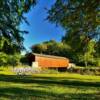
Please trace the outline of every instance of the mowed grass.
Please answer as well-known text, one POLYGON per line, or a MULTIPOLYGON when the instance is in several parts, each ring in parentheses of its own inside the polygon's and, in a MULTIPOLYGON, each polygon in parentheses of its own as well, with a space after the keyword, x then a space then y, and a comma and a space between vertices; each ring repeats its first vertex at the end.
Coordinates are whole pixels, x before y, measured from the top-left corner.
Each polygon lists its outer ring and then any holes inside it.
POLYGON ((12 70, 8 69, 9 70, 1 68, 0 71, 0 100, 100 100, 100 76, 95 76, 83 75, 67 73, 48 74, 40 74, 26 75, 28 76, 22 75, 15 75, 14 73, 10 72, 12 70))

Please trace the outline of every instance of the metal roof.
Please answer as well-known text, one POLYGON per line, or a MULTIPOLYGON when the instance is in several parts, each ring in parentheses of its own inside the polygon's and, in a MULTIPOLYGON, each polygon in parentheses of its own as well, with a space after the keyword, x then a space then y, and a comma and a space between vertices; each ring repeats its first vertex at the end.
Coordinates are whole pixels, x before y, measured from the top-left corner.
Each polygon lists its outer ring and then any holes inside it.
POLYGON ((44 54, 32 53, 34 55, 38 56, 51 58, 62 59, 67 59, 69 58, 59 56, 49 55, 44 54))

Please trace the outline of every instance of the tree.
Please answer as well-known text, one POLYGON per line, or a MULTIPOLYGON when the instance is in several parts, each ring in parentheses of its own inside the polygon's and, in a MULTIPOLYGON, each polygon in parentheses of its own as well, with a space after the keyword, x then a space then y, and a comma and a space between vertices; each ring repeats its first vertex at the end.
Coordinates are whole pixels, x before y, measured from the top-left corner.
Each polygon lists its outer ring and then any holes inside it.
POLYGON ((58 55, 59 51, 58 45, 56 41, 55 40, 51 40, 47 42, 49 43, 45 44, 47 45, 47 49, 46 54, 53 55, 58 55))
POLYGON ((33 45, 31 48, 32 52, 37 53, 43 53, 47 50, 47 46, 44 44, 35 44, 37 45, 33 45))
POLYGON ((5 66, 10 65, 14 66, 19 64, 20 62, 20 58, 22 57, 18 54, 10 55, 8 55, 2 52, 0 52, 0 66, 4 66, 3 65, 5 66))
POLYGON ((95 56, 98 58, 100 58, 100 40, 96 43, 95 50, 96 48, 96 52, 95 56))
POLYGON ((30 8, 36 4, 36 0, 0 0, 0 66, 3 65, 9 65, 7 64, 13 65, 11 64, 15 65, 18 64, 20 57, 19 59, 19 54, 22 49, 24 49, 23 44, 23 39, 24 41, 23 34, 27 33, 27 31, 21 30, 19 28, 20 23, 23 21, 24 21, 28 24, 26 17, 24 17, 24 13, 27 13, 30 9, 30 8))
POLYGON ((71 54, 70 56, 71 52, 71 47, 69 45, 61 43, 62 42, 57 42, 54 40, 49 40, 51 41, 46 41, 40 44, 33 45, 31 49, 32 51, 32 52, 45 54, 58 56, 62 56, 71 58, 71 54))
POLYGON ((8 64, 7 63, 7 59, 8 59, 6 54, 1 52, 0 53, 0 66, 8 64))
POLYGON ((100 11, 99 13, 100 9, 100 0, 91 0, 93 1, 89 0, 56 0, 55 4, 52 7, 49 11, 48 10, 49 16, 48 15, 47 19, 52 22, 60 25, 68 31, 73 31, 72 33, 72 37, 75 36, 81 36, 79 35, 83 34, 90 39, 95 38, 98 34, 100 37, 100 27, 99 29, 100 21, 100 16, 99 18, 100 11))
MULTIPOLYGON (((63 36, 62 41, 65 45, 66 44, 70 45, 72 51, 71 55, 72 60, 73 60, 78 63, 81 62, 77 60, 81 60, 78 58, 82 58, 83 59, 84 54, 86 54, 87 50, 85 48, 89 45, 91 40, 94 39, 95 39, 97 44, 100 39, 100 16, 99 18, 100 10, 100 0, 56 0, 55 4, 54 4, 48 12, 49 16, 47 18, 50 22, 55 23, 58 25, 62 26, 66 31, 66 33, 64 37, 63 36), (84 51, 85 49, 86 51, 84 51)), ((97 48, 97 52, 99 51, 97 48)), ((91 54, 93 56, 90 52, 89 54, 91 54)), ((93 49, 94 51, 94 48, 93 49)))
POLYGON ((15 55, 10 55, 8 56, 7 65, 12 65, 13 67, 19 64, 20 63, 21 55, 17 54, 13 54, 15 55))
POLYGON ((89 62, 91 63, 93 63, 94 59, 95 48, 94 50, 95 43, 92 39, 90 42, 89 40, 88 46, 87 44, 86 49, 84 53, 84 60, 86 68, 89 62))
POLYGON ((3 43, 5 43, 6 41, 7 45, 12 45, 14 42, 14 46, 16 43, 16 47, 17 45, 21 50, 23 47, 23 34, 28 32, 19 30, 19 27, 18 27, 23 20, 27 23, 28 23, 26 19, 23 15, 23 14, 28 12, 33 4, 33 7, 36 2, 36 0, 0 0, 0 40, 1 38, 0 42, 2 42, 2 45, 0 45, 0 48, 2 51, 3 43))
POLYGON ((6 39, 3 41, 3 39, 2 40, 0 40, 1 41, 1 45, 0 45, 0 52, 3 52, 7 54, 11 54, 12 55, 16 53, 20 53, 20 51, 23 48, 18 45, 18 44, 15 43, 9 43, 9 41, 7 41, 7 39, 6 39), (3 43, 2 42, 3 42, 3 43))

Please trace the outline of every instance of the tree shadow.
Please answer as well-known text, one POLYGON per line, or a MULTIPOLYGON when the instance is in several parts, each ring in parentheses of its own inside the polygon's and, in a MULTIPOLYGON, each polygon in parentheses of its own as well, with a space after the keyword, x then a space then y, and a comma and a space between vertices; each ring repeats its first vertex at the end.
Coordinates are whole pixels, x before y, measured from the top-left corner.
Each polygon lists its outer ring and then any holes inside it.
POLYGON ((53 77, 54 78, 48 77, 49 78, 45 77, 38 77, 26 76, 22 75, 24 76, 12 75, 0 75, 0 81, 8 82, 21 83, 27 84, 28 83, 32 83, 43 84, 47 85, 45 84, 49 85, 52 84, 50 85, 54 84, 61 85, 76 86, 81 86, 85 87, 83 86, 88 87, 100 87, 100 82, 86 82, 79 80, 75 79, 71 78, 73 79, 69 78, 71 79, 67 78, 66 79, 62 77, 63 78, 59 78, 53 77))
POLYGON ((51 97, 55 97, 55 94, 47 92, 48 91, 38 90, 33 89, 35 90, 32 89, 29 89, 19 88, 12 87, 8 88, 0 88, 0 97, 9 98, 11 100, 12 99, 13 100, 17 100, 15 99, 20 100, 21 100, 22 97, 22 100, 34 100, 38 99, 42 100, 44 98, 49 97, 47 98, 51 97))
POLYGON ((36 88, 30 89, 28 89, 24 87, 19 87, 21 88, 14 86, 16 87, 0 87, 0 97, 7 98, 10 100, 99 100, 100 96, 100 93, 96 94, 97 93, 91 94, 93 93, 78 93, 77 91, 74 93, 67 92, 66 94, 64 93, 58 93, 47 91, 46 90, 46 89, 41 90, 40 88, 44 88, 46 87, 47 89, 47 86, 51 86, 51 88, 53 88, 52 86, 57 85, 59 87, 61 85, 65 87, 66 89, 66 86, 70 88, 70 87, 82 89, 88 89, 92 87, 97 88, 100 90, 100 82, 83 82, 83 81, 72 78, 67 78, 63 77, 57 78, 59 77, 44 77, 40 76, 42 77, 34 76, 35 77, 31 76, 27 76, 23 75, 24 76, 12 75, 0 75, 0 81, 4 82, 21 83, 26 85, 27 88, 27 84, 32 83, 34 84, 35 83, 39 85, 37 86, 32 85, 36 88))
POLYGON ((0 88, 0 97, 8 98, 6 99, 9 100, 7 99, 12 100, 99 100, 100 98, 100 94, 93 94, 91 93, 92 94, 87 93, 89 94, 81 93, 73 93, 61 94, 53 93, 46 91, 42 90, 30 89, 19 88, 12 87, 8 88, 0 88))

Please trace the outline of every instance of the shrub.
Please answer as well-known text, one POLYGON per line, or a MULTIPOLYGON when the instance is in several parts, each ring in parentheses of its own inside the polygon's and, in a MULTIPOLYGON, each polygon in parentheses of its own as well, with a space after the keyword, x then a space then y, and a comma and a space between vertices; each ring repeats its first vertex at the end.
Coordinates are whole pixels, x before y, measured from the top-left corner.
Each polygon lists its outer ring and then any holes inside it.
POLYGON ((7 63, 7 57, 8 57, 5 53, 1 52, 0 53, 0 66, 8 64, 7 63))
POLYGON ((19 64, 20 62, 20 55, 16 54, 14 55, 9 55, 8 58, 7 64, 10 65, 15 66, 19 64))
POLYGON ((14 66, 19 64, 20 59, 20 55, 18 54, 12 55, 8 55, 2 52, 0 52, 0 66, 5 66, 10 65, 14 66))
POLYGON ((96 66, 100 67, 100 58, 98 58, 95 60, 96 66))

